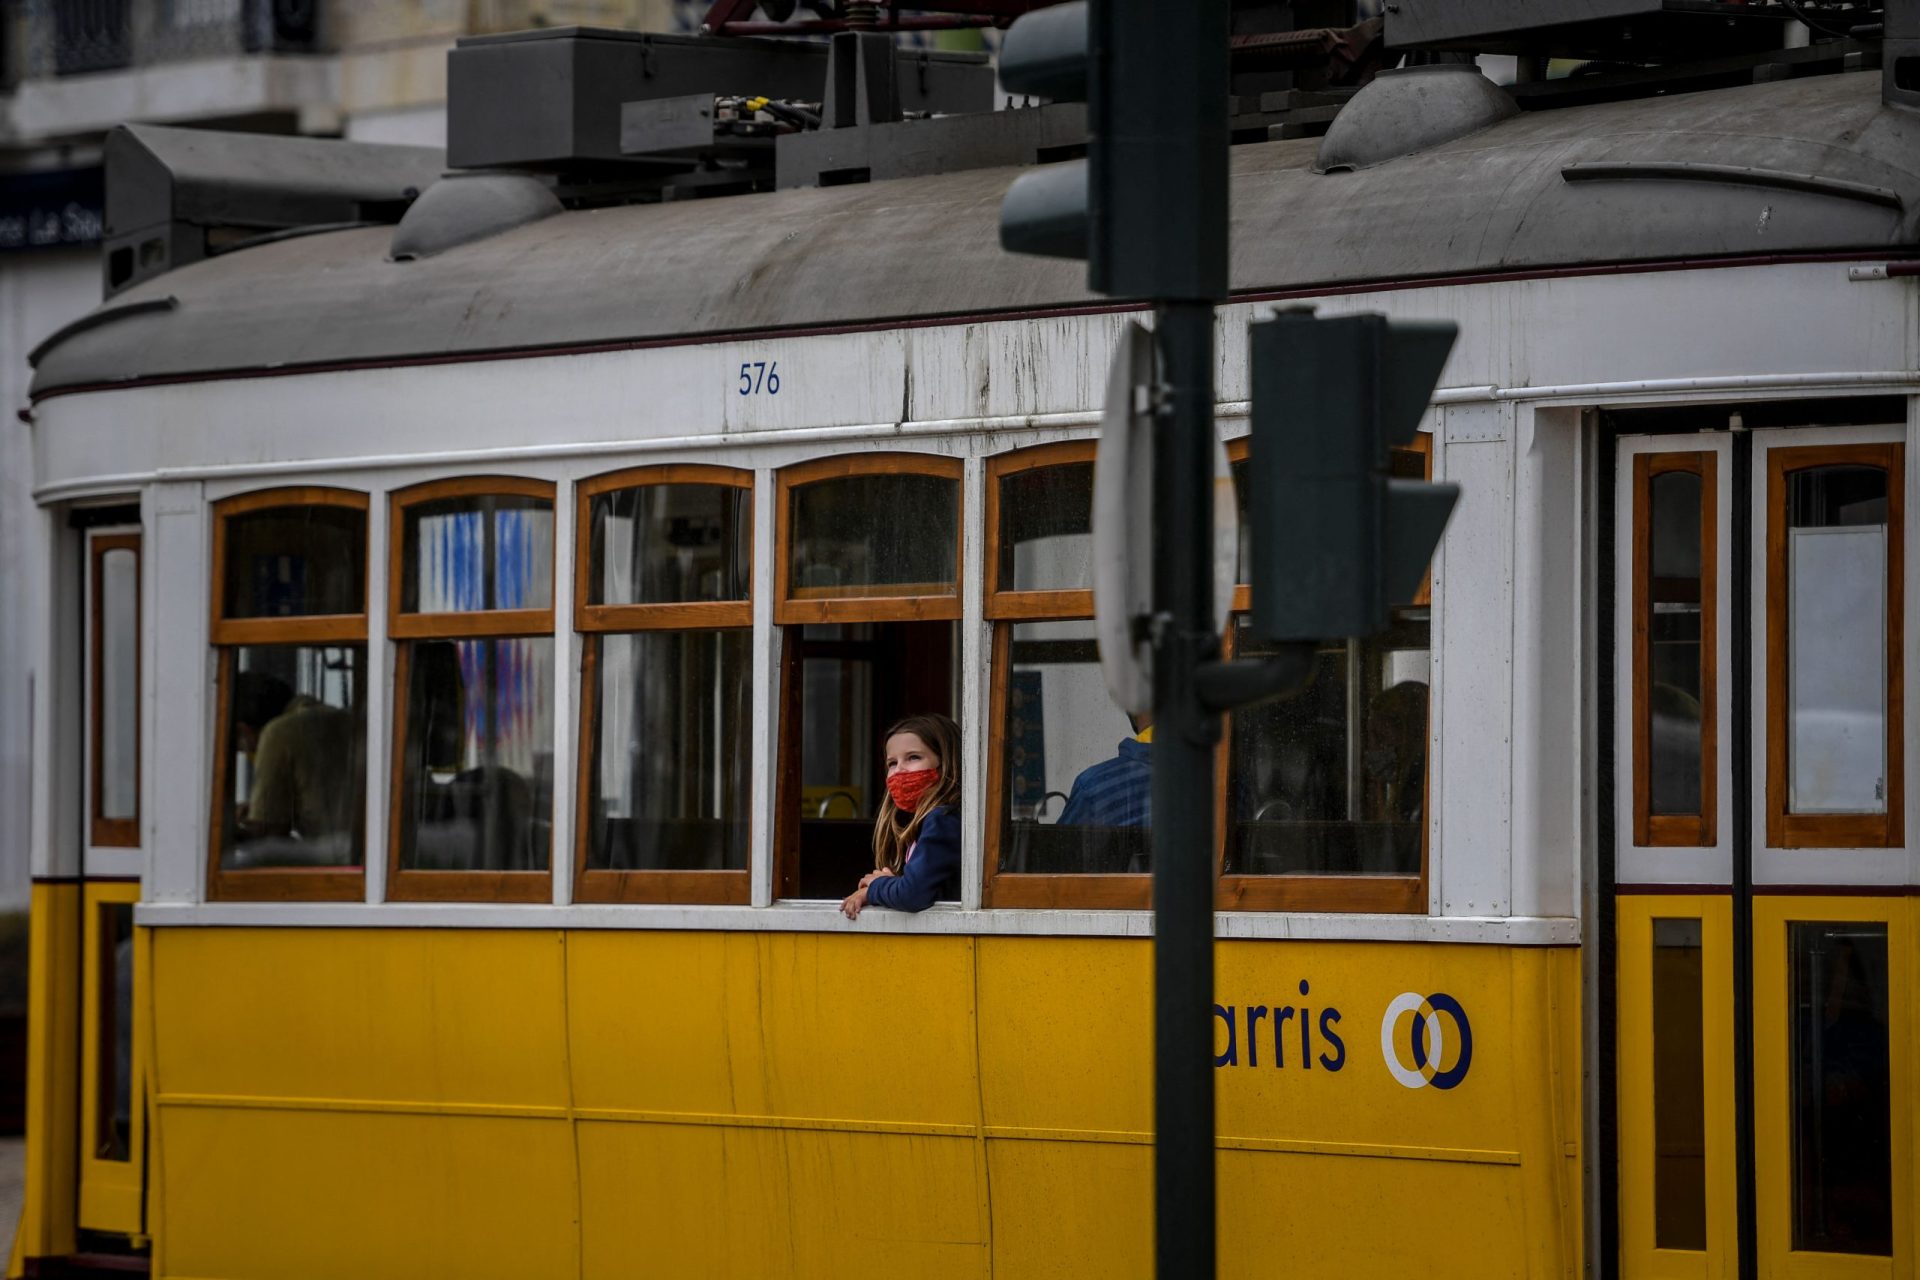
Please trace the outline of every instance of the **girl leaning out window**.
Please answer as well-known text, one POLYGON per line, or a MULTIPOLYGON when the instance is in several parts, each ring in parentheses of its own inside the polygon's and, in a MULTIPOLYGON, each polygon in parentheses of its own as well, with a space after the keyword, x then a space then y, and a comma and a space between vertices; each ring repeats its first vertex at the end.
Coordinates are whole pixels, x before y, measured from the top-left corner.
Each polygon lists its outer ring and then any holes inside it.
POLYGON ((869 904, 907 911, 921 911, 956 890, 960 865, 960 732, 954 721, 942 714, 909 716, 891 727, 885 739, 886 786, 891 803, 881 804, 873 835, 875 870, 863 877, 857 889, 841 904, 842 913, 852 920, 869 904))

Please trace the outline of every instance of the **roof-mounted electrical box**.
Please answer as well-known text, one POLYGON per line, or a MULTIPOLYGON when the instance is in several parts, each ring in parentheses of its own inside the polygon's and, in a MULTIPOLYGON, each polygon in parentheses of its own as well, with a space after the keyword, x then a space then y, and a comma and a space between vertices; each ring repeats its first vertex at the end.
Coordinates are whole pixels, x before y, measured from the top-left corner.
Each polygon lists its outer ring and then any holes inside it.
POLYGON ((414 199, 437 179, 445 167, 443 154, 437 149, 134 124, 118 127, 108 134, 103 154, 106 174, 104 295, 109 297, 136 283, 269 234, 305 227, 374 222, 396 223, 414 199))

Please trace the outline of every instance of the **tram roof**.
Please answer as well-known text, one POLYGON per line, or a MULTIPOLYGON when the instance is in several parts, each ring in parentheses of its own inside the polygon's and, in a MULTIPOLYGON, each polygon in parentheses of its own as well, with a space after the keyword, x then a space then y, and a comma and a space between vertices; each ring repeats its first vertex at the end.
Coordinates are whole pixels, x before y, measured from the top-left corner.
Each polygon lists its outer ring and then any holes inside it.
MULTIPOLYGON (((990 169, 859 185, 563 213, 420 261, 389 261, 390 227, 293 236, 195 263, 120 293, 102 313, 146 301, 150 308, 70 332, 41 354, 32 394, 106 384, 307 366, 397 362, 1042 310, 1101 302, 1085 290, 1083 263, 1015 257, 998 247, 999 202, 1016 170, 990 169)), ((1359 284, 1628 263, 1902 248, 1913 244, 1920 211, 1920 117, 1881 103, 1879 75, 1844 74, 1518 115, 1482 132, 1360 171, 1314 174, 1315 139, 1234 147, 1232 278, 1235 293, 1307 291, 1359 284)))

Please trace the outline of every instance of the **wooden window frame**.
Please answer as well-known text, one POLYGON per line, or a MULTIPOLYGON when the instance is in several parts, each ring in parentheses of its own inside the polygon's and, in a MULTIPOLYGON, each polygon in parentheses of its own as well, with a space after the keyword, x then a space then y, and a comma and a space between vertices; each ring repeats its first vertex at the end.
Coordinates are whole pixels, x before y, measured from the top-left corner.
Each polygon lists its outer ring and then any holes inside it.
POLYGON ((857 454, 817 459, 782 468, 775 475, 774 622, 779 626, 867 622, 957 621, 962 615, 965 544, 964 492, 956 505, 954 578, 951 592, 912 594, 860 594, 867 586, 848 587, 846 595, 791 599, 791 549, 793 491, 818 482, 871 475, 916 474, 951 480, 958 491, 964 483, 962 459, 951 456, 900 451, 857 454))
MULTIPOLYGON (((1216 909, 1234 911, 1301 912, 1353 914, 1428 914, 1431 859, 1432 688, 1429 684, 1429 740, 1423 789, 1420 872, 1418 876, 1234 875, 1224 874, 1224 853, 1230 834, 1229 792, 1233 716, 1224 716, 1216 792, 1216 909)), ((1431 435, 1422 431, 1406 449, 1423 455, 1427 478, 1432 476, 1431 435)), ((1251 584, 1241 583, 1233 589, 1232 616, 1251 611, 1251 584)), ((1230 464, 1248 459, 1251 440, 1244 436, 1227 443, 1230 464)), ((1429 572, 1410 607, 1430 606, 1431 576, 1429 572)), ((1223 647, 1231 654, 1235 620, 1231 615, 1223 647)))
POLYGON ((108 551, 125 550, 135 556, 134 619, 135 640, 133 697, 137 708, 144 676, 140 640, 143 606, 141 597, 142 535, 139 531, 90 534, 87 548, 89 621, 88 626, 88 808, 90 845, 97 848, 137 848, 140 844, 140 785, 143 767, 137 710, 134 745, 134 811, 130 818, 110 818, 102 815, 102 774, 104 762, 104 693, 105 685, 103 560, 108 551))
MULTIPOLYGON (((321 486, 293 486, 251 492, 214 502, 209 639, 217 654, 217 688, 208 850, 207 890, 209 901, 308 901, 349 902, 365 900, 365 852, 360 866, 224 869, 221 865, 221 840, 231 803, 227 790, 231 762, 230 719, 236 648, 285 645, 367 645, 366 587, 371 556, 371 528, 363 528, 362 607, 358 613, 275 618, 228 618, 224 616, 229 521, 234 517, 277 508, 328 507, 356 510, 367 520, 371 506, 367 493, 321 486)), ((362 808, 355 821, 364 826, 365 779, 361 780, 362 808)))
POLYGON ((1633 843, 1641 847, 1711 848, 1716 844, 1718 793, 1718 454, 1709 449, 1634 454, 1633 466, 1631 641, 1632 645, 1633 843), (1654 814, 1651 810, 1651 656, 1652 480, 1667 474, 1691 474, 1699 477, 1701 492, 1701 695, 1702 717, 1700 740, 1701 811, 1698 815, 1654 814))
MULTIPOLYGON (((703 463, 632 468, 596 476, 576 484, 575 555, 575 628, 584 638, 581 670, 574 865, 576 902, 747 905, 751 899, 751 853, 748 868, 736 870, 617 870, 588 868, 590 786, 598 688, 598 640, 605 635, 655 631, 749 629, 753 626, 754 473, 749 470, 703 463), (614 605, 591 605, 591 504, 596 497, 624 489, 673 484, 733 487, 747 492, 747 593, 741 600, 614 605)), ((753 815, 748 816, 751 851, 753 815)))
POLYGON ((1904 729, 1904 504, 1906 480, 1903 442, 1838 445, 1780 446, 1767 449, 1765 630, 1767 663, 1766 788, 1768 846, 1787 849, 1893 848, 1904 844, 1904 729), (1886 714, 1887 806, 1882 814, 1794 814, 1789 812, 1787 729, 1787 535, 1786 484, 1788 473, 1836 465, 1872 466, 1884 469, 1887 477, 1886 714))
MULTIPOLYGON (((404 869, 401 865, 401 835, 406 816, 403 805, 412 642, 420 640, 501 640, 556 637, 551 586, 548 607, 428 613, 402 613, 407 511, 426 502, 465 497, 525 497, 546 500, 557 517, 556 485, 550 481, 508 476, 467 476, 412 485, 389 494, 388 545, 388 622, 393 660, 391 709, 392 725, 386 887, 388 901, 542 903, 551 901, 553 850, 550 837, 545 871, 528 871, 404 869)), ((557 587, 559 546, 556 538, 549 582, 557 587)), ((563 691, 555 686, 556 704, 563 691)))
POLYGON ((984 615, 992 626, 990 666, 986 798, 986 836, 983 861, 983 906, 998 908, 1147 909, 1151 904, 1151 873, 1097 874, 998 872, 999 856, 1008 828, 1005 790, 1006 744, 1005 725, 1011 662, 1011 634, 1016 623, 1034 621, 1085 621, 1093 619, 1093 589, 1025 590, 1001 589, 998 569, 1003 548, 1000 523, 1000 484, 1009 477, 1041 468, 1094 462, 1098 441, 1076 440, 1044 444, 993 455, 985 459, 985 568, 984 615))
POLYGON ((774 476, 774 614, 779 666, 773 885, 775 898, 791 898, 798 892, 801 777, 801 761, 795 738, 803 711, 801 680, 802 657, 797 628, 809 624, 838 624, 960 621, 963 616, 966 527, 963 460, 946 455, 903 451, 881 451, 815 459, 781 468, 774 476), (883 474, 921 474, 953 481, 958 495, 955 516, 955 572, 951 593, 924 595, 858 595, 790 599, 793 492, 818 481, 883 474))

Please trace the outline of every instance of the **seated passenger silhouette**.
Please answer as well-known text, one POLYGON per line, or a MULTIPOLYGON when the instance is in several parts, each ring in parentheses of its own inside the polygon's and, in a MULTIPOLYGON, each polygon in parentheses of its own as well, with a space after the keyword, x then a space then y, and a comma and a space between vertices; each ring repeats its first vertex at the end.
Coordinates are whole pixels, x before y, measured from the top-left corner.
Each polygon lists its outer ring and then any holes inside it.
POLYGON ((1373 821, 1418 822, 1422 816, 1425 794, 1426 753, 1428 733, 1428 684, 1410 680, 1392 685, 1374 696, 1367 713, 1363 765, 1368 781, 1368 818, 1373 821))
POLYGON ((1151 824, 1151 769, 1152 715, 1130 716, 1136 735, 1119 743, 1115 757, 1086 768, 1075 779, 1056 825, 1069 826, 1144 827, 1151 824))
POLYGON ((253 775, 249 795, 239 820, 243 836, 296 836, 308 842, 346 834, 356 818, 353 714, 293 690, 283 680, 258 672, 243 672, 236 678, 233 713, 238 747, 252 759, 253 775))

